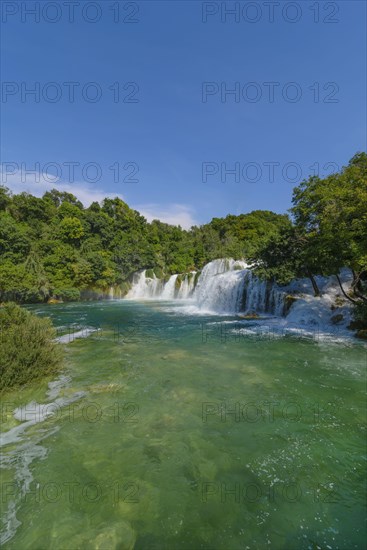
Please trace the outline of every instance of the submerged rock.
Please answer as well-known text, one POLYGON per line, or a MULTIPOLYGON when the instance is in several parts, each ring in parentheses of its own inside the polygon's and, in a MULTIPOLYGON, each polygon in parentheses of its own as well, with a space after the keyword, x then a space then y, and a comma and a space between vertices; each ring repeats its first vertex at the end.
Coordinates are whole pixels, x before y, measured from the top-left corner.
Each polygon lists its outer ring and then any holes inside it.
POLYGON ((285 306, 285 316, 289 311, 294 302, 296 302, 298 298, 292 295, 287 295, 284 300, 285 306))
POLYGON ((367 329, 362 329, 357 331, 356 336, 358 338, 367 340, 367 329))
POLYGON ((58 304, 63 303, 63 300, 61 299, 53 298, 49 298, 47 302, 49 304, 58 304))
POLYGON ((250 312, 252 313, 245 314, 241 314, 238 316, 242 319, 249 320, 256 320, 260 318, 259 314, 258 314, 254 312, 250 312))
POLYGON ((363 321, 359 320, 353 320, 348 326, 347 328, 351 330, 361 330, 366 329, 365 323, 363 321))
POLYGON ((334 324, 334 325, 339 323, 344 320, 344 315, 342 314, 335 314, 337 315, 333 315, 330 319, 331 323, 334 324))
POLYGON ((136 539, 136 534, 131 525, 125 521, 120 521, 119 523, 101 530, 96 537, 94 548, 96 550, 133 550, 136 539))

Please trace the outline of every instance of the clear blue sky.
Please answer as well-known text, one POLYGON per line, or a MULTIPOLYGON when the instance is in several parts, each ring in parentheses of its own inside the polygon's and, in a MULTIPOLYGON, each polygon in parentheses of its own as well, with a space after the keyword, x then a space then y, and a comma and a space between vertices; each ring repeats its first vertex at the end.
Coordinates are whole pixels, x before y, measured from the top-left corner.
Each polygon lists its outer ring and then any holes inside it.
MULTIPOLYGON (((319 23, 315 22, 315 2, 302 0, 297 3, 301 13, 281 2, 274 9, 274 22, 269 21, 268 7, 259 0, 257 13, 247 2, 240 2, 240 21, 220 10, 234 6, 234 2, 211 2, 206 4, 196 1, 137 2, 138 14, 133 4, 120 2, 120 22, 114 22, 113 0, 98 3, 101 18, 95 24, 84 20, 81 13, 82 0, 75 8, 74 23, 68 21, 69 13, 64 5, 55 24, 49 21, 58 15, 50 8, 36 23, 33 16, 22 12, 21 2, 3 2, 2 75, 7 94, 2 104, 2 163, 13 162, 33 169, 38 162, 42 173, 47 163, 55 163, 62 168, 61 179, 52 185, 41 172, 39 183, 30 173, 21 182, 21 171, 6 175, 6 184, 17 191, 21 189, 40 195, 47 186, 69 189, 86 201, 118 194, 130 205, 147 215, 186 225, 208 222, 212 217, 264 208, 283 213, 289 208, 293 184, 281 173, 288 168, 288 179, 297 178, 297 172, 287 163, 298 163, 305 178, 318 162, 321 175, 331 169, 325 163, 346 164, 356 151, 366 149, 366 3, 362 1, 319 2, 319 23), (83 98, 81 89, 87 82, 96 82, 103 94, 99 102, 91 103, 83 98), (230 169, 237 165, 253 182, 227 175, 221 182, 221 162, 230 169), (38 104, 31 95, 21 101, 21 88, 34 86, 39 81, 41 95, 38 104), (107 88, 118 81, 121 87, 121 99, 129 95, 136 103, 114 102, 113 91, 107 88), (81 168, 90 162, 99 164, 102 174, 101 180, 93 183, 93 166, 84 178, 81 168), (234 88, 237 81, 242 93, 237 103, 234 95, 220 96, 221 83, 229 89, 234 88), (135 166, 123 168, 128 161, 138 165, 137 182, 121 181, 135 166), (65 82, 79 82, 74 103, 70 103, 65 82), (44 85, 55 81, 62 91, 61 99, 53 103, 49 101, 56 89, 44 85), (203 82, 214 82, 213 93, 202 100, 203 82), (115 182, 110 166, 118 162, 121 168, 120 181, 115 182), (203 162, 212 162, 208 170, 219 172, 202 179, 203 162), (65 162, 78 162, 72 183, 65 162), (269 88, 265 82, 276 82, 273 102, 269 102, 269 88), (295 82, 303 97, 297 102, 290 101, 297 89, 288 82, 295 82), (135 82, 140 88, 135 94, 132 86, 123 91, 126 82, 135 82), (269 162, 274 162, 274 182, 269 181, 269 162), (257 102, 249 101, 255 93, 262 94, 257 102), (207 13, 207 22, 203 23, 203 10, 214 14, 207 13), (319 102, 314 102, 317 86, 319 90, 319 102), (135 19, 136 23, 123 22, 122 18, 135 19), (15 5, 19 12, 12 14, 15 5)), ((92 20, 97 13, 91 6, 85 16, 92 20)), ((45 2, 27 2, 28 8, 45 2)), ((86 92, 92 95, 96 89, 88 88, 86 92)), ((55 170, 49 166, 49 175, 55 170)))

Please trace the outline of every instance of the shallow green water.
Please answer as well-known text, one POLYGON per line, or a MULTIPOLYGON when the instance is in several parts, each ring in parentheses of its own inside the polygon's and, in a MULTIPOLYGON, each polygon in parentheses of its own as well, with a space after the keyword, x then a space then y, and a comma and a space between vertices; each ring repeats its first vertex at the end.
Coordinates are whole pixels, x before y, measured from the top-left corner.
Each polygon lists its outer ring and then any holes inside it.
POLYGON ((182 315, 157 303, 105 302, 34 308, 40 314, 51 315, 55 324, 64 327, 70 323, 101 328, 99 332, 67 344, 67 379, 57 395, 46 398, 47 382, 5 396, 3 431, 21 424, 13 418, 12 409, 31 402, 46 403, 64 398, 51 417, 28 426, 16 441, 3 446, 2 507, 9 537, 4 549, 78 549, 107 548, 163 549, 364 548, 365 489, 366 347, 346 342, 336 344, 291 338, 223 337, 223 319, 182 315))

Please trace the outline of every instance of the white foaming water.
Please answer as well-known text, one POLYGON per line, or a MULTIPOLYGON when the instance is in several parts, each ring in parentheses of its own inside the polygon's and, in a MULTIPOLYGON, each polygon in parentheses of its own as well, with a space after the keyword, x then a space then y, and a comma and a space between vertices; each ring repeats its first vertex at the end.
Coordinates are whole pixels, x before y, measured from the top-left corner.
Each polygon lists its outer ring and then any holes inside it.
POLYGON ((243 274, 245 281, 245 300, 244 298, 245 306, 245 310, 249 312, 265 312, 267 303, 267 285, 266 281, 261 281, 254 276, 250 270, 246 270, 243 274))
MULTIPOLYGON (((29 428, 43 422, 49 418, 55 416, 60 409, 81 399, 87 394, 83 391, 78 391, 68 397, 59 397, 50 403, 40 404, 33 401, 24 406, 16 408, 13 412, 14 418, 22 423, 4 433, 0 434, 0 446, 2 450, 0 458, 0 469, 15 469, 14 493, 2 517, 3 530, 0 534, 0 545, 4 544, 13 537, 17 529, 21 524, 16 515, 21 501, 30 489, 33 477, 30 467, 34 460, 47 458, 47 448, 39 443, 60 429, 58 425, 52 425, 31 435, 27 433, 29 428)), ((49 383, 49 390, 46 395, 52 399, 64 388, 68 385, 70 378, 63 375, 56 380, 49 383)))
MULTIPOLYGON (((339 331, 345 331, 347 326, 352 319, 352 313, 351 304, 344 297, 335 276, 324 277, 318 276, 315 278, 321 293, 321 297, 315 297, 313 291, 311 283, 309 279, 302 279, 293 281, 287 288, 297 299, 293 304, 289 311, 286 318, 288 323, 303 327, 312 326, 317 327, 321 330, 332 325, 339 331), (337 315, 341 315, 342 319, 335 324, 333 319, 337 315), (338 307, 335 306, 336 301, 340 301, 338 307)), ((352 281, 352 274, 350 270, 346 269, 341 269, 340 276, 345 291, 349 291, 352 281)))
POLYGON ((283 316, 285 309, 285 298, 286 294, 283 289, 282 291, 277 285, 273 284, 270 292, 268 306, 269 310, 277 316, 283 316))
POLYGON ((87 337, 94 332, 95 332, 99 329, 93 328, 89 328, 87 327, 80 330, 74 332, 70 332, 70 331, 66 334, 56 338, 56 341, 63 344, 70 343, 79 338, 85 338, 87 337))
POLYGON ((1 454, 0 463, 1 469, 15 469, 15 475, 14 484, 11 486, 13 499, 9 501, 8 506, 6 510, 3 502, 3 515, 1 519, 3 529, 0 535, 0 545, 4 544, 13 537, 17 529, 21 524, 16 515, 21 502, 25 498, 25 494, 29 491, 33 476, 30 468, 33 461, 37 459, 45 459, 47 455, 47 449, 39 443, 47 437, 58 431, 59 427, 53 427, 43 433, 33 440, 29 440, 19 446, 1 454))
POLYGON ((195 287, 195 279, 196 271, 193 271, 185 275, 183 279, 178 292, 178 298, 184 300, 191 298, 192 295, 195 287))
MULTIPOLYGON (((134 284, 127 297, 134 299, 177 300, 190 300, 189 305, 179 309, 183 314, 235 314, 240 312, 249 313, 266 313, 280 317, 286 316, 284 320, 289 327, 299 327, 303 330, 330 331, 330 327, 338 331, 347 332, 347 326, 351 320, 351 307, 342 294, 335 276, 326 277, 316 276, 315 278, 322 294, 322 297, 315 297, 310 279, 295 279, 290 285, 281 287, 276 284, 260 280, 253 273, 249 265, 244 262, 231 259, 217 259, 205 265, 197 280, 194 272, 180 276, 181 284, 177 289, 177 275, 172 275, 166 284, 159 280, 146 278, 145 271, 135 275, 134 284), (286 310, 286 295, 292 295, 294 299, 286 310)), ((340 274, 345 290, 349 290, 352 278, 351 272, 344 268, 340 274)))
POLYGON ((144 271, 134 274, 132 287, 126 296, 126 299, 141 300, 163 300, 188 299, 192 295, 194 288, 196 272, 191 272, 182 276, 183 280, 178 288, 176 288, 176 282, 179 275, 177 274, 172 275, 166 283, 162 280, 153 275, 153 279, 146 276, 146 269, 144 271))
POLYGON ((193 295, 193 299, 199 309, 210 312, 227 313, 239 312, 242 308, 242 301, 244 292, 245 280, 244 274, 248 265, 243 262, 236 262, 232 259, 219 259, 211 262, 204 267, 200 275, 193 295))
POLYGON ((132 288, 127 295, 126 299, 155 300, 192 300, 192 306, 200 312, 205 312, 233 314, 240 311, 255 312, 263 312, 270 311, 278 315, 283 314, 284 304, 284 292, 275 285, 270 285, 254 277, 248 265, 243 261, 236 261, 228 258, 215 260, 204 266, 195 286, 196 272, 192 272, 180 276, 182 280, 177 289, 177 274, 171 276, 165 284, 160 279, 146 277, 145 270, 134 275, 132 288))
POLYGON ((199 278, 193 297, 198 308, 207 312, 224 313, 237 313, 241 311, 248 313, 263 313, 267 312, 281 316, 284 311, 284 305, 285 291, 274 284, 270 284, 255 277, 248 264, 243 261, 236 261, 232 259, 220 259, 211 262, 205 266, 199 278))
POLYGON ((60 391, 69 385, 71 381, 71 377, 66 375, 60 375, 58 378, 48 383, 48 387, 49 389, 47 392, 47 397, 50 401, 54 399, 59 395, 60 391))
POLYGON ((61 397, 54 400, 53 402, 45 404, 38 404, 37 402, 33 401, 25 405, 14 410, 14 418, 22 423, 7 431, 0 434, 0 447, 19 441, 23 434, 30 426, 43 422, 48 418, 57 414, 60 409, 86 396, 86 392, 80 390, 69 397, 61 397))
POLYGON ((160 296, 161 299, 166 300, 173 300, 175 297, 176 282, 178 275, 179 274, 175 274, 170 277, 170 278, 165 285, 162 292, 160 296))
POLYGON ((142 270, 144 271, 134 274, 133 279, 133 286, 127 294, 125 299, 150 299, 159 298, 161 294, 163 287, 163 282, 154 275, 153 278, 146 277, 146 270, 142 270))

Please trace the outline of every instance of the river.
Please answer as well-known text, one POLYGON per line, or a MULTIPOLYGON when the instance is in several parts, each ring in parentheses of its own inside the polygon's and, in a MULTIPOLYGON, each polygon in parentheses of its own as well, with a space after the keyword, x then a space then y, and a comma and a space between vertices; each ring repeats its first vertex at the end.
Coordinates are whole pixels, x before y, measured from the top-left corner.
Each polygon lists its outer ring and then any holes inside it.
POLYGON ((364 548, 366 400, 365 390, 366 346, 351 339, 328 338, 318 332, 305 334, 280 330, 281 319, 246 321, 232 315, 197 315, 185 301, 111 301, 30 307, 39 314, 50 316, 64 338, 66 368, 56 380, 47 380, 7 394, 3 400, 2 449, 2 540, 4 549, 221 549, 294 549, 323 548, 364 548))

